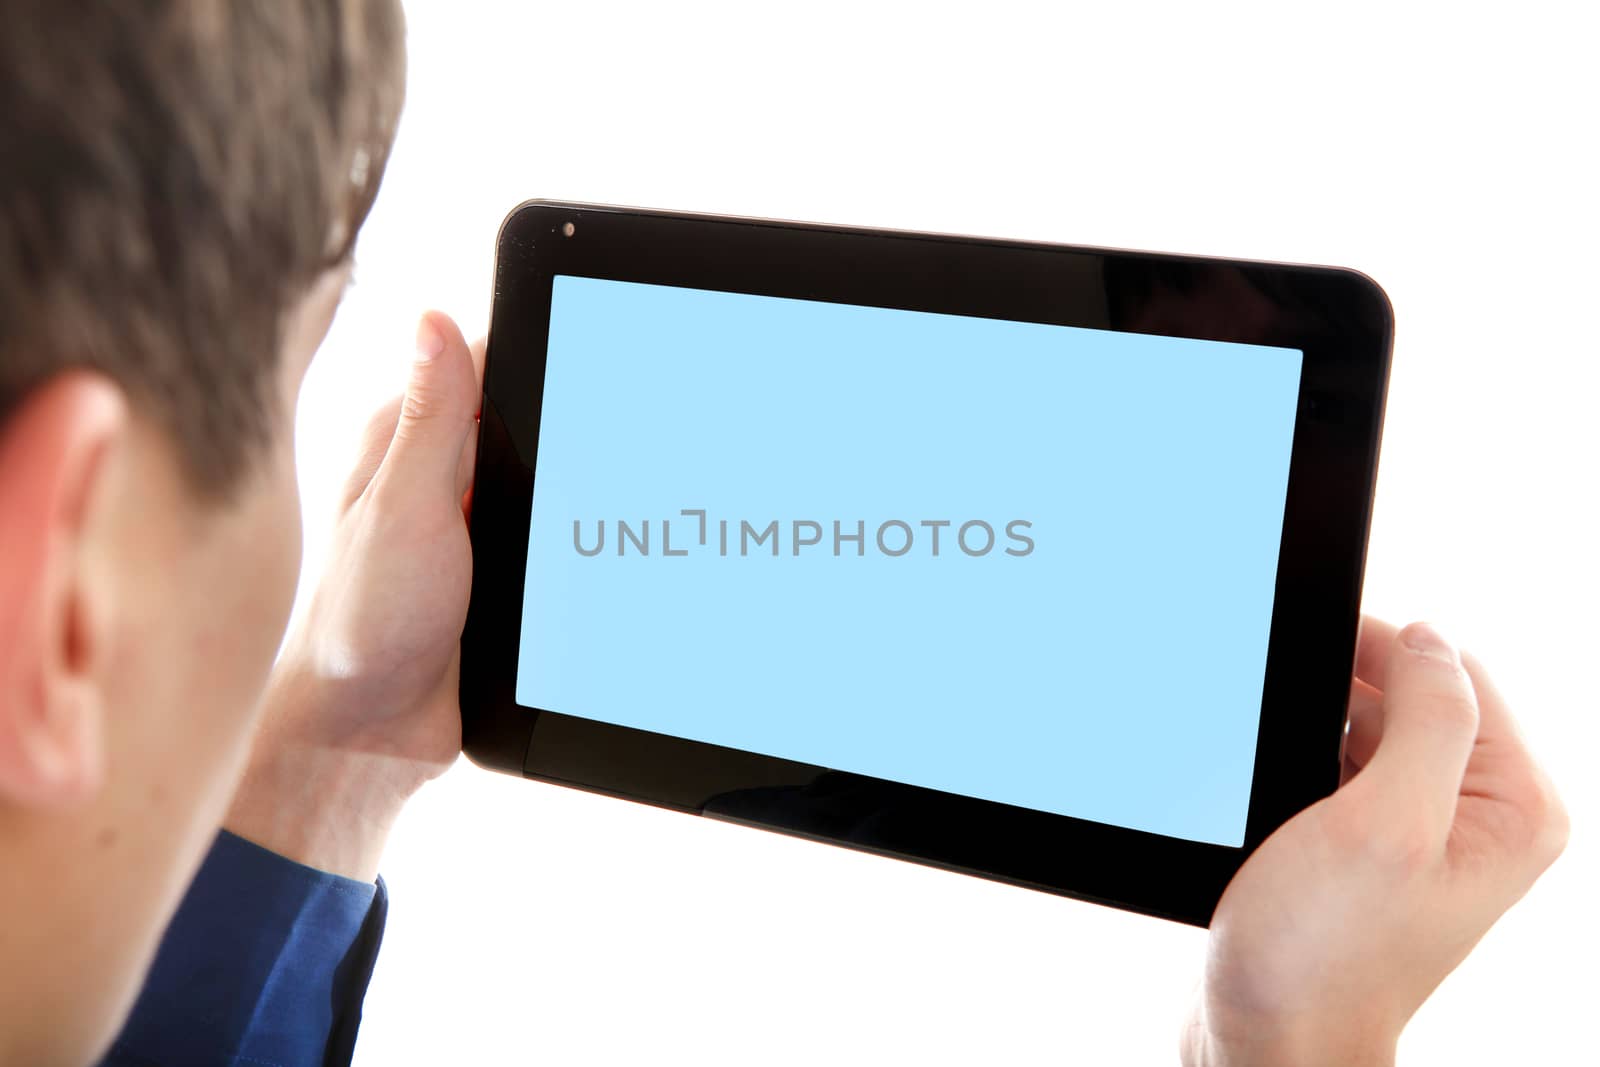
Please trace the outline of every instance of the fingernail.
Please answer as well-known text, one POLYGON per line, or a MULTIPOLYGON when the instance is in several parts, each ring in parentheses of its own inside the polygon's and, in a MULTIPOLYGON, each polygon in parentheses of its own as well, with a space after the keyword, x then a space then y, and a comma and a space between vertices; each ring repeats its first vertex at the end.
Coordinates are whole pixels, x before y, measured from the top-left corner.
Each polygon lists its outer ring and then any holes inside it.
POLYGON ((445 341, 443 336, 427 317, 423 317, 419 323, 416 339, 416 348, 419 362, 429 362, 438 356, 444 349, 445 341))
POLYGON ((1427 623, 1418 622, 1409 625, 1402 630, 1400 636, 1402 644, 1413 651, 1453 663, 1458 661, 1458 655, 1455 648, 1435 629, 1427 623))

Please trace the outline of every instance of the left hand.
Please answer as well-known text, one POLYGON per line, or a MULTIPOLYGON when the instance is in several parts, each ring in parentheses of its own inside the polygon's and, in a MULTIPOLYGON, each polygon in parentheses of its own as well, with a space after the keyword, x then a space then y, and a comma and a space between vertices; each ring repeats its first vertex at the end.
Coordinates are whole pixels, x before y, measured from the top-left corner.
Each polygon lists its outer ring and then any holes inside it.
POLYGON ((373 879, 388 830, 407 798, 454 762, 462 744, 458 697, 459 643, 470 595, 471 559, 465 508, 474 465, 483 343, 469 347, 457 326, 444 314, 429 312, 418 326, 418 355, 405 394, 382 409, 367 427, 360 457, 347 483, 328 567, 303 621, 291 632, 264 694, 263 720, 246 773, 225 823, 228 830, 307 865, 365 881, 373 879))

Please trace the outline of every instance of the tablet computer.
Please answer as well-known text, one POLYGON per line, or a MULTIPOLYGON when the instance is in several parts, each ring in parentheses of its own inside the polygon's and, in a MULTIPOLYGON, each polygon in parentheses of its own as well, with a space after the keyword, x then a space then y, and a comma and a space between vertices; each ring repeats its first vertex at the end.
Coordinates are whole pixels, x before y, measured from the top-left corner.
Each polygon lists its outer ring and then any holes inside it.
POLYGON ((475 569, 460 677, 465 752, 487 767, 1204 925, 1244 857, 1285 820, 1338 786, 1392 331, 1391 308, 1374 282, 1347 270, 533 201, 514 210, 500 231, 471 524, 475 569))

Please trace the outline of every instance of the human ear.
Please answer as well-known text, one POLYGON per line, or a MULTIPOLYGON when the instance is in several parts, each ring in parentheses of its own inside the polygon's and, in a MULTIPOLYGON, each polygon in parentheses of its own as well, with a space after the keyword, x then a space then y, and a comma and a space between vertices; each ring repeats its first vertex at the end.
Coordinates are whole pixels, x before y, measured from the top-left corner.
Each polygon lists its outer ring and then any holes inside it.
POLYGON ((103 778, 104 700, 95 668, 103 643, 100 591, 90 587, 85 561, 94 498, 110 475, 111 458, 127 430, 126 410, 120 390, 103 376, 83 371, 65 372, 26 395, 0 427, 0 805, 39 809, 69 806, 94 794, 103 778))

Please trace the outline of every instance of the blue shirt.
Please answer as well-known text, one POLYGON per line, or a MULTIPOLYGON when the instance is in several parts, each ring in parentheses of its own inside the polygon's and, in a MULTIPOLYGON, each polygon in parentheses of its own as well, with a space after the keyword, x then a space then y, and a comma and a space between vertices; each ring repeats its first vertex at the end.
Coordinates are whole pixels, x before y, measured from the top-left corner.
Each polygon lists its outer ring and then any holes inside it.
POLYGON ((166 932, 151 971, 126 1024, 102 1067, 314 1067, 350 1063, 365 994, 381 940, 388 903, 384 882, 362 883, 309 868, 224 831, 218 837, 166 932))

